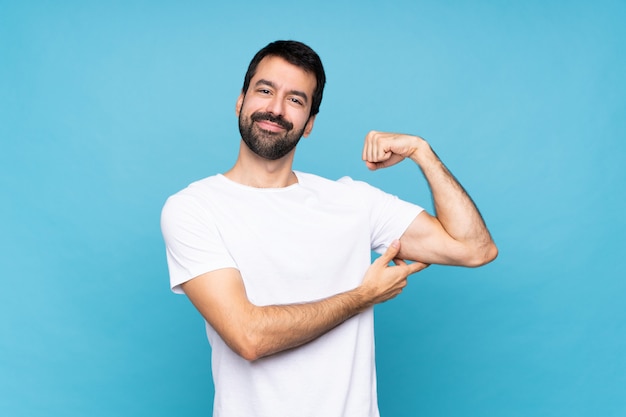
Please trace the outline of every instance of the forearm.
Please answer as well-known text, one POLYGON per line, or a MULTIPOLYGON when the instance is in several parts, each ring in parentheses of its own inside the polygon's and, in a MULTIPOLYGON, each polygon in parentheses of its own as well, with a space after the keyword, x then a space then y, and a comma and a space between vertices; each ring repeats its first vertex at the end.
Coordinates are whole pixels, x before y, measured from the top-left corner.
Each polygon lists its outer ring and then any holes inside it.
POLYGON ((417 262, 408 264, 397 259, 400 248, 400 241, 394 241, 386 251, 369 266, 359 287, 320 300, 297 304, 258 306, 249 301, 240 272, 233 268, 225 268, 206 273, 182 284, 182 288, 196 308, 232 350, 247 360, 254 360, 308 343, 370 307, 395 297, 405 287, 407 276, 428 266, 417 262), (388 265, 393 259, 397 265, 388 265))
POLYGON ((303 345, 321 336, 359 313, 372 306, 372 302, 367 300, 358 288, 325 299, 304 303, 286 305, 250 306, 244 326, 247 339, 246 348, 241 351, 242 356, 249 360, 253 360, 303 345))
POLYGON ((408 276, 429 266, 419 262, 408 264, 397 258, 400 248, 400 241, 393 241, 385 253, 372 263, 364 276, 361 284, 356 288, 321 300, 308 303, 288 305, 260 307, 252 307, 252 312, 247 315, 254 320, 250 320, 248 328, 252 336, 254 351, 250 352, 250 358, 258 358, 302 345, 315 339, 352 317, 377 304, 384 302, 397 296, 406 285, 408 276), (389 265, 393 261, 396 265, 389 265))

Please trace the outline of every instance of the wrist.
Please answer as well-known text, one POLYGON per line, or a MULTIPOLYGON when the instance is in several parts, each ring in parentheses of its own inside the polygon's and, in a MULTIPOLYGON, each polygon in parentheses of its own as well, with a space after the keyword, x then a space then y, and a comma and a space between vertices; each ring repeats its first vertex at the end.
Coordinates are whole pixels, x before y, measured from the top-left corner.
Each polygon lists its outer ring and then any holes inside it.
POLYGON ((373 299, 372 290, 367 287, 363 282, 361 285, 355 288, 349 292, 353 305, 357 313, 360 313, 370 307, 374 305, 373 299))
POLYGON ((438 159, 434 152, 427 141, 420 137, 416 135, 416 148, 409 157, 412 161, 421 166, 425 164, 431 163, 437 161, 438 159))

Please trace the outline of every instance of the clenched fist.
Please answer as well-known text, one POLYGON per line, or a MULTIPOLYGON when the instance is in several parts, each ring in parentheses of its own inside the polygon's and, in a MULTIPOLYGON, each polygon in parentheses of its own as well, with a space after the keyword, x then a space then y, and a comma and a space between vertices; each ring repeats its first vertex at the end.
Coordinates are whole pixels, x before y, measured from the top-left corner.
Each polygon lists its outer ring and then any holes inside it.
POLYGON ((417 162, 417 157, 420 150, 424 148, 429 147, 425 140, 417 136, 402 134, 373 131, 371 131, 366 135, 362 157, 370 171, 391 166, 396 164, 406 158, 410 158, 417 162))

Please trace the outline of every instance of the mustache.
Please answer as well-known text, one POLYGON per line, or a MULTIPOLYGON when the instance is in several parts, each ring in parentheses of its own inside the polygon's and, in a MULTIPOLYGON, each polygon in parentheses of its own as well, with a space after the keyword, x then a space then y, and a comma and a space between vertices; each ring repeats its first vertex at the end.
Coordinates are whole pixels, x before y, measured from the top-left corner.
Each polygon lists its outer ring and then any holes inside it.
POLYGON ((281 116, 276 116, 270 113, 264 112, 255 112, 250 117, 252 121, 256 122, 264 120, 277 124, 283 128, 288 131, 293 129, 293 124, 285 119, 281 116))

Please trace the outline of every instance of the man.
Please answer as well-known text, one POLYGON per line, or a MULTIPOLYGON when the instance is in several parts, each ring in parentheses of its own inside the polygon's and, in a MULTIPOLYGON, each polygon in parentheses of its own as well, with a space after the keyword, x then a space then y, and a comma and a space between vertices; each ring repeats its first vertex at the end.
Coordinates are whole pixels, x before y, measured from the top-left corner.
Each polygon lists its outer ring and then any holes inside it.
POLYGON ((277 41, 260 50, 251 61, 236 108, 241 136, 240 153, 231 170, 194 183, 168 199, 161 216, 173 291, 185 293, 205 319, 212 351, 212 364, 215 387, 214 417, 271 416, 378 417, 374 355, 373 306, 397 296, 407 283, 407 276, 433 263, 474 267, 492 261, 498 252, 474 203, 421 137, 371 131, 366 137, 362 157, 369 169, 385 168, 408 158, 419 166, 432 188, 436 216, 364 183, 345 178, 335 181, 291 170, 297 142, 311 133, 322 97, 326 77, 319 57, 307 45, 292 41, 277 41), (370 266, 372 249, 382 253, 370 266))

